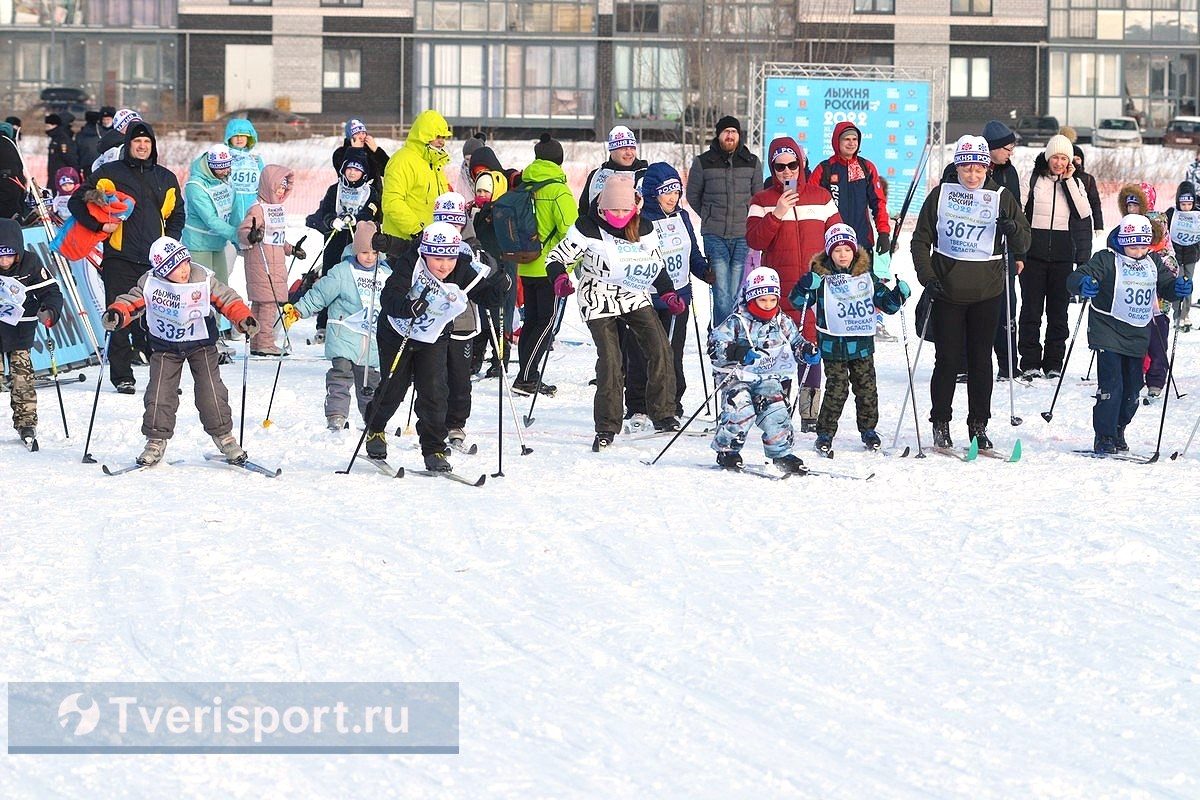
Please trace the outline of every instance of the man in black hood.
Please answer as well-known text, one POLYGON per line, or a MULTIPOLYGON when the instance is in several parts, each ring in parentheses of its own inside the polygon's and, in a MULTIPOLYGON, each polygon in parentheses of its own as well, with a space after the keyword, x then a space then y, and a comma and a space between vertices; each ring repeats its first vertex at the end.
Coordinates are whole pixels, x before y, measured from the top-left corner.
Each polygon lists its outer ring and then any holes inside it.
POLYGON ((85 115, 85 123, 76 135, 75 140, 78 156, 80 172, 84 178, 90 173, 92 164, 100 154, 99 145, 100 137, 108 130, 101 124, 101 111, 87 111, 85 115))
POLYGON ((18 217, 24 213, 24 199, 27 183, 22 159, 16 143, 17 135, 12 125, 8 121, 0 122, 0 220, 18 217))
MULTIPOLYGON (((150 267, 149 252, 151 246, 160 236, 181 237, 185 219, 184 200, 176 177, 170 170, 157 164, 156 136, 149 124, 138 119, 126 128, 123 158, 103 165, 86 179, 83 185, 72 197, 68 206, 77 223, 93 231, 104 231, 110 235, 105 243, 102 269, 107 305, 129 290, 150 267), (121 224, 102 224, 92 217, 87 204, 89 196, 95 198, 101 180, 110 182, 115 189, 132 197, 136 203, 132 214, 121 224)), ((136 349, 148 353, 143 327, 131 325, 112 333, 109 347, 110 379, 120 393, 135 394, 135 382, 132 369, 136 349)))
POLYGON ((78 153, 71 127, 74 117, 68 111, 61 114, 50 114, 45 117, 46 133, 48 140, 47 178, 45 186, 52 186, 54 177, 62 167, 79 167, 78 153))

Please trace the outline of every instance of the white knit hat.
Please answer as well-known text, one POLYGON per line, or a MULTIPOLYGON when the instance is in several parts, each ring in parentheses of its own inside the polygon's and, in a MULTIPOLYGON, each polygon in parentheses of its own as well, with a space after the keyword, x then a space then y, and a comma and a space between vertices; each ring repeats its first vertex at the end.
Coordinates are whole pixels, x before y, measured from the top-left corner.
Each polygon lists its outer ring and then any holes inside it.
POLYGON ((625 126, 619 125, 612 128, 608 135, 607 144, 607 148, 609 152, 625 147, 637 147, 637 140, 632 130, 625 126))
POLYGON ((744 286, 744 296, 747 301, 766 295, 781 296, 780 280, 777 272, 770 267, 757 267, 747 276, 744 286))
POLYGON ((1070 140, 1065 136, 1060 134, 1056 134, 1049 139, 1044 149, 1044 153, 1047 160, 1054 155, 1063 155, 1070 159, 1074 156, 1073 146, 1070 140))
POLYGON ((462 241, 460 233, 451 224, 444 222, 433 222, 423 230, 417 250, 423 255, 442 257, 455 257, 459 255, 462 241))
POLYGON ((467 220, 466 211, 466 201, 462 195, 456 192, 446 192, 436 198, 433 213, 433 222, 445 222, 460 228, 466 225, 467 220))
POLYGON ((152 244, 149 253, 152 274, 159 278, 165 278, 179 266, 182 262, 191 258, 191 254, 187 247, 177 240, 168 236, 162 236, 152 244))
POLYGON ((1153 228, 1148 218, 1138 214, 1131 214, 1123 217, 1118 225, 1116 239, 1118 245, 1122 247, 1131 246, 1148 246, 1152 244, 1153 236, 1153 228))
POLYGON ((232 156, 225 145, 216 145, 209 150, 207 154, 207 164, 211 170, 231 169, 232 165, 232 156))
POLYGON ((980 164, 987 167, 991 162, 990 151, 987 140, 980 136, 965 135, 959 138, 955 146, 954 159, 954 165, 980 164))
POLYGON ((857 251, 858 245, 856 235, 854 229, 849 225, 842 223, 838 223, 829 227, 825 233, 825 252, 830 255, 834 248, 842 244, 848 244, 852 250, 857 251))

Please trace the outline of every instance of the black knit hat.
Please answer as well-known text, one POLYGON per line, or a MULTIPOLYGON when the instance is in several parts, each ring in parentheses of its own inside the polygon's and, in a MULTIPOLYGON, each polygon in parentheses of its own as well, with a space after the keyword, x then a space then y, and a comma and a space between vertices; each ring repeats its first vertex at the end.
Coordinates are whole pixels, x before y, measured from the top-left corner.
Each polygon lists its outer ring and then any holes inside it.
POLYGON ((735 117, 730 115, 725 115, 716 122, 715 128, 715 132, 718 137, 726 128, 735 128, 741 135, 742 131, 742 127, 739 120, 735 117))
POLYGON ((544 133, 534 147, 534 154, 536 159, 545 160, 562 166, 564 159, 564 152, 561 143, 551 137, 550 133, 544 133))
POLYGON ((112 106, 102 106, 100 109, 100 114, 101 118, 107 117, 111 118, 115 116, 116 112, 116 108, 112 106))
POLYGON ((46 115, 44 119, 44 124, 54 126, 58 126, 62 124, 61 119, 58 114, 51 113, 53 114, 46 115))

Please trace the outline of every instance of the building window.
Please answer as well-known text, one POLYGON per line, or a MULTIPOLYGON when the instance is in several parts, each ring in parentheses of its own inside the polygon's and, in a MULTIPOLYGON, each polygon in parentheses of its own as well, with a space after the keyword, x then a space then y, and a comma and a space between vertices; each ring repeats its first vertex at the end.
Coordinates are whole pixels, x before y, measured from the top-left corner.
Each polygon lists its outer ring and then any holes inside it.
POLYGON ((337 90, 356 91, 361 88, 361 51, 357 49, 325 49, 323 57, 323 90, 337 90))
POLYGON ((659 33, 659 4, 644 2, 617 3, 615 10, 615 30, 619 33, 659 33))
POLYGON ((419 32, 472 31, 496 31, 554 33, 593 33, 596 29, 596 0, 415 0, 415 28, 419 32))
POLYGON ((949 93, 951 98, 990 98, 990 58, 951 57, 950 62, 950 88, 949 93))
POLYGON ((895 0, 854 0, 854 12, 862 14, 893 14, 895 7, 895 0))
POLYGON ((439 109, 449 120, 480 121, 501 117, 542 119, 591 120, 595 117, 595 45, 509 44, 466 44, 425 42, 418 44, 416 79, 419 106, 439 109))
POLYGON ((321 0, 320 5, 324 7, 362 7, 363 3, 362 0, 321 0))
POLYGON ((662 120, 677 121, 681 118, 684 106, 684 86, 686 82, 686 56, 683 48, 616 46, 614 56, 614 78, 617 103, 616 115, 623 119, 662 120))
POLYGON ((951 0, 951 15, 979 15, 990 16, 992 12, 992 0, 951 0))

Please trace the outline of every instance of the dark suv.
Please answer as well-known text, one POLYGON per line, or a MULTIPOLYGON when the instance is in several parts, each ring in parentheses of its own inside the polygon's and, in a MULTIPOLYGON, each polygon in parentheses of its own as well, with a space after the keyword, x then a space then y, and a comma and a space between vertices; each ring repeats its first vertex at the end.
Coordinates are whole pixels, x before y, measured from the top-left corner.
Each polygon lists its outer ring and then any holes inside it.
POLYGON ((1022 116, 1018 121, 1015 131, 1021 143, 1027 145, 1045 145, 1051 137, 1059 133, 1060 127, 1059 122, 1055 116, 1022 116))
POLYGON ((49 87, 40 92, 39 101, 46 114, 59 113, 66 111, 71 113, 78 119, 82 119, 89 108, 88 104, 90 99, 86 91, 79 88, 69 87, 49 87))

